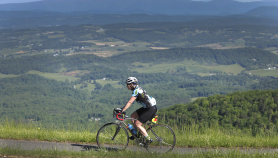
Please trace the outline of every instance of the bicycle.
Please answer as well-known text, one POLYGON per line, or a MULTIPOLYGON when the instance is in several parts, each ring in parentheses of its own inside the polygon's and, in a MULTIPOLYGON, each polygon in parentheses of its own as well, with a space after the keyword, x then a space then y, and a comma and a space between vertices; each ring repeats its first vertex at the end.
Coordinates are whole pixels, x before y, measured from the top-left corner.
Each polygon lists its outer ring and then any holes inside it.
POLYGON ((129 133, 133 136, 134 140, 138 146, 146 148, 146 150, 152 153, 156 152, 157 153, 163 153, 172 151, 176 143, 176 139, 174 131, 168 126, 164 124, 157 124, 150 120, 142 126, 147 127, 147 132, 154 142, 147 143, 144 136, 138 131, 136 135, 128 128, 127 120, 137 120, 127 117, 124 112, 122 113, 120 108, 115 108, 113 112, 113 117, 116 116, 117 122, 111 122, 104 125, 100 128, 97 134, 96 139, 99 149, 104 150, 124 150, 128 146, 130 138, 129 133))

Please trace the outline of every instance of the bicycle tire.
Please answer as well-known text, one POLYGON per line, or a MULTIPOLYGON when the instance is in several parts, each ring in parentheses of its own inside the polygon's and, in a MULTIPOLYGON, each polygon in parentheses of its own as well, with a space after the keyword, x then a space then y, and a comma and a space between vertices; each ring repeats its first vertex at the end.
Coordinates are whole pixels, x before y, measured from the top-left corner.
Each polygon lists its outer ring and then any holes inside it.
POLYGON ((128 146, 129 140, 129 136, 127 130, 119 124, 115 123, 107 123, 100 128, 97 134, 96 139, 99 149, 104 150, 113 151, 124 150, 128 146))
POLYGON ((164 153, 172 151, 175 146, 176 142, 176 137, 174 132, 169 126, 162 124, 157 124, 153 126, 151 126, 148 130, 147 128, 147 132, 149 135, 153 140, 153 142, 147 145, 146 144, 146 148, 149 152, 154 153, 164 153))

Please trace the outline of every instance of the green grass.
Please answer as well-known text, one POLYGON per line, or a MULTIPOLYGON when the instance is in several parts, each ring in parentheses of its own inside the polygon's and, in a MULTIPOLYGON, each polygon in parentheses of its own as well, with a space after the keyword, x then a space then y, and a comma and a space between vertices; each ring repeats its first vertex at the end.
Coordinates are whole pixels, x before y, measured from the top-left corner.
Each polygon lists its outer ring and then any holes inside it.
POLYGON ((278 77, 278 69, 277 68, 275 69, 270 70, 266 69, 253 70, 246 72, 252 75, 265 76, 267 76, 278 77))
POLYGON ((201 74, 203 73, 198 73, 198 71, 200 72, 204 71, 203 72, 208 75, 210 74, 214 74, 209 72, 220 72, 228 74, 232 74, 236 75, 240 73, 244 70, 245 70, 244 68, 237 64, 232 64, 234 65, 218 65, 214 66, 198 65, 189 67, 190 70, 194 72, 195 71, 197 71, 196 75, 197 74, 201 74))
POLYGON ((78 89, 85 89, 89 92, 92 92, 95 88, 96 87, 95 84, 87 83, 87 86, 84 86, 84 84, 78 84, 74 86, 78 89))
POLYGON ((28 151, 19 149, 5 148, 0 148, 0 156, 3 157, 15 156, 26 157, 44 157, 61 158, 78 157, 82 157, 89 158, 87 157, 97 158, 101 157, 112 158, 140 158, 144 157, 153 158, 250 158, 262 158, 266 157, 271 158, 277 158, 278 154, 277 152, 251 152, 245 151, 247 152, 241 152, 237 149, 229 151, 222 151, 218 150, 208 151, 190 152, 186 153, 177 153, 155 154, 150 154, 146 152, 134 152, 128 151, 108 152, 104 152, 92 150, 84 152, 65 151, 51 150, 30 150, 28 151))
POLYGON ((138 63, 140 62, 133 63, 133 66, 137 68, 133 69, 134 71, 138 71, 140 73, 167 73, 176 72, 177 68, 181 67, 185 67, 188 68, 188 66, 197 65, 198 65, 198 63, 194 61, 192 61, 186 60, 186 61, 174 63, 165 63, 161 64, 143 63, 138 63))
POLYGON ((202 133, 190 132, 180 132, 176 133, 178 139, 177 146, 188 147, 203 147, 216 148, 220 147, 229 148, 236 148, 240 147, 247 148, 277 148, 278 146, 278 136, 257 136, 255 137, 250 134, 246 135, 242 133, 238 135, 236 134, 228 134, 220 130, 218 131, 214 129, 207 129, 206 131, 202 133))
POLYGON ((31 70, 33 71, 29 71, 28 74, 35 74, 39 75, 48 79, 53 79, 59 81, 64 81, 68 80, 69 82, 78 80, 78 78, 73 76, 68 76, 57 73, 46 73, 38 71, 31 70))
MULTIPOLYGON (((96 87, 94 83, 93 85, 93 82, 89 83, 84 83, 75 85, 75 86, 77 89, 81 89, 86 90, 91 93, 96 87)), ((115 88, 122 88, 122 85, 119 84, 119 81, 106 80, 100 79, 95 81, 103 86, 107 85, 105 84, 110 84, 115 88)))
MULTIPOLYGON (((34 74, 39 75, 48 79, 53 79, 59 81, 63 81, 63 82, 67 80, 70 82, 78 80, 78 78, 73 76, 68 76, 57 73, 48 73, 32 70, 27 73, 28 74, 34 74)), ((0 72, 0 78, 18 77, 21 75, 15 75, 11 74, 5 75, 7 74, 1 74, 0 72)))
MULTIPOLYGON (((86 53, 91 53, 99 56, 106 57, 117 54, 130 52, 133 51, 138 51, 151 50, 151 46, 150 48, 151 43, 145 42, 137 42, 129 43, 122 41, 117 40, 119 39, 109 38, 105 40, 107 41, 87 40, 89 41, 79 41, 82 42, 92 43, 95 45, 92 45, 88 48, 84 49, 87 50, 86 53)), ((80 51, 82 52, 75 52, 76 54, 80 53, 82 54, 86 52, 84 51, 80 51)))
MULTIPOLYGON (((134 69, 134 71, 138 71, 140 73, 165 73, 169 71, 174 70, 179 66, 183 66, 182 65, 181 63, 174 63, 170 64, 158 64, 154 65, 150 64, 144 64, 144 67, 142 67, 134 69)), ((136 65, 135 63, 134 65, 136 65)))
POLYGON ((110 84, 115 88, 122 88, 122 85, 119 84, 120 81, 117 81, 107 80, 100 79, 95 81, 103 86, 107 85, 105 84, 110 84))
MULTIPOLYGON (((128 151, 114 152, 103 152, 92 150, 84 152, 65 151, 51 150, 52 151, 44 150, 37 150, 27 151, 19 149, 4 148, 0 149, 0 156, 18 156, 18 155, 26 157, 105 157, 148 157, 165 157, 170 158, 175 157, 267 157, 274 157, 278 156, 278 152, 248 152, 248 148, 278 148, 278 135, 275 131, 263 132, 263 135, 252 136, 251 132, 245 132, 238 130, 224 130, 216 127, 208 128, 203 128, 197 125, 193 125, 191 126, 185 126, 181 129, 178 130, 177 127, 173 126, 177 139, 176 148, 181 147, 188 147, 212 149, 207 151, 197 152, 189 152, 184 154, 172 153, 168 153, 164 155, 150 154, 146 152, 141 153, 128 151), (219 148, 230 148, 229 150, 225 151, 216 150, 219 148), (239 151, 238 148, 247 148, 246 152, 239 151)), ((3 139, 31 140, 42 141, 69 142, 77 143, 96 144, 96 132, 91 132, 91 129, 100 128, 97 126, 87 127, 81 130, 69 129, 70 130, 60 129, 55 129, 40 127, 39 125, 35 125, 31 123, 20 123, 6 120, 6 121, 0 123, 0 138, 3 139)))
POLYGON ((5 78, 14 77, 18 77, 19 75, 8 74, 8 75, 0 73, 0 78, 5 78))
POLYGON ((52 39, 59 38, 57 39, 63 38, 67 35, 64 34, 59 34, 55 35, 49 35, 48 38, 54 38, 52 39))
MULTIPOLYGON (((70 83, 71 82, 78 80, 80 78, 72 76, 61 73, 48 73, 32 70, 27 73, 28 74, 34 74, 39 75, 45 78, 49 79, 58 80, 56 81, 61 81, 65 82, 67 79, 70 83)), ((103 86, 105 86, 106 84, 110 84, 115 88, 122 88, 122 85, 119 84, 119 81, 116 81, 99 79, 95 81, 103 86)), ((95 88, 95 84, 91 83, 87 83, 83 82, 85 83, 75 85, 76 88, 79 89, 83 89, 88 91, 89 92, 93 91, 95 88)), ((7 74, 1 74, 0 72, 0 78, 17 77, 21 75, 15 75, 11 74, 5 75, 7 74)), ((78 75, 82 75, 88 73, 88 71, 82 71, 76 70, 78 71, 73 71, 72 73, 77 73, 78 75)), ((69 72, 70 75, 71 72, 69 72)))
POLYGON ((274 54, 278 55, 278 48, 276 47, 270 47, 264 50, 266 50, 272 52, 274 54))
POLYGON ((141 64, 143 63, 136 63, 132 64, 136 67, 134 70, 134 71, 138 71, 140 73, 172 73, 176 72, 178 68, 182 67, 186 67, 186 71, 190 73, 196 74, 201 76, 205 76, 214 74, 216 72, 220 73, 219 72, 228 74, 232 74, 236 75, 240 73, 244 70, 246 70, 244 68, 237 64, 229 65, 206 65, 208 64, 200 65, 200 64, 193 61, 182 61, 184 62, 173 63, 155 64, 147 63, 141 64))
POLYGON ((49 141, 66 142, 75 142, 94 143, 95 141, 96 133, 91 133, 92 128, 87 128, 86 130, 82 130, 82 132, 76 130, 54 129, 48 128, 44 128, 37 125, 31 124, 18 123, 6 121, 5 123, 0 124, 0 138, 4 139, 8 139, 29 140, 49 141))
MULTIPOLYGON (((211 147, 215 148, 220 147, 230 147, 228 148, 244 147, 248 148, 252 147, 259 148, 278 148, 278 134, 274 131, 260 132, 263 133, 254 137, 251 130, 246 132, 238 130, 228 130, 217 128, 219 127, 206 128, 196 125, 191 126, 185 126, 180 129, 174 126, 172 127, 176 134, 177 140, 176 145, 180 147, 211 147)), ((90 132, 101 127, 93 125, 82 129, 76 129, 72 128, 68 130, 64 129, 54 129, 41 127, 37 125, 30 123, 27 124, 23 123, 18 123, 6 121, 0 124, 0 139, 15 139, 32 140, 49 141, 66 142, 95 143, 96 132, 90 132)))
POLYGON ((206 98, 204 97, 193 97, 195 98, 191 98, 191 102, 192 102, 200 98, 206 98))

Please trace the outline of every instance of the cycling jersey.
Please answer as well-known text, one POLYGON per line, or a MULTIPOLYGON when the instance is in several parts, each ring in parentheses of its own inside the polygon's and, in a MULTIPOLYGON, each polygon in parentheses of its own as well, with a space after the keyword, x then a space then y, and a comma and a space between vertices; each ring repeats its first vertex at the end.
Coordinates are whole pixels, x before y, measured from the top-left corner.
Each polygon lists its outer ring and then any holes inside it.
POLYGON ((154 98, 149 96, 146 92, 146 91, 141 88, 142 87, 137 86, 136 87, 132 93, 132 96, 136 97, 136 101, 142 105, 144 109, 145 108, 148 108, 156 105, 156 102, 154 98))

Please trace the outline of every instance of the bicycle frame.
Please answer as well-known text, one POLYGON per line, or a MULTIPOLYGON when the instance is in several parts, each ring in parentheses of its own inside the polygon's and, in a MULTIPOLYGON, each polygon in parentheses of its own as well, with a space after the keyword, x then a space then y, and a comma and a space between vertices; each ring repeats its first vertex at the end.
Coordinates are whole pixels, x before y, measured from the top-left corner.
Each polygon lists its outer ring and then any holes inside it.
POLYGON ((114 118, 116 115, 117 121, 118 122, 114 122, 108 123, 102 126, 99 130, 97 134, 97 138, 96 139, 99 147, 102 148, 109 148, 109 146, 113 146, 112 143, 116 146, 120 147, 114 149, 124 149, 128 146, 130 137, 129 138, 128 130, 134 138, 134 142, 139 146, 143 147, 150 152, 158 152, 156 151, 162 152, 162 153, 171 151, 174 148, 176 141, 175 135, 173 131, 169 126, 162 124, 156 124, 156 121, 154 122, 150 120, 151 122, 144 123, 143 126, 151 137, 154 138, 152 142, 151 143, 147 142, 144 136, 138 136, 131 131, 128 127, 128 123, 126 122, 127 120, 136 121, 137 119, 130 118, 123 113, 114 113, 114 118), (112 131, 108 129, 111 127, 112 131), (170 133, 170 139, 168 139, 169 137, 168 137, 170 133), (105 146, 105 144, 108 145, 108 146, 105 146), (118 136, 120 133, 120 137, 118 136), (115 144, 114 144, 114 140, 115 140, 115 144), (108 130, 106 131, 107 128, 108 130), (110 133, 108 132, 111 131, 110 133), (162 133, 160 132, 163 131, 162 133), (123 140, 121 141, 118 140, 123 140))
MULTIPOLYGON (((116 115, 116 118, 120 121, 119 124, 122 125, 122 124, 124 125, 127 130, 128 128, 128 130, 136 140, 138 145, 145 145, 143 144, 144 138, 143 141, 140 141, 138 137, 129 129, 127 124, 124 122, 127 120, 132 120, 136 121, 138 119, 129 118, 127 117, 123 114, 123 118, 118 117, 121 115, 122 115, 122 113, 120 113, 116 115)), ((144 123, 143 125, 145 129, 146 127, 144 126, 148 125, 148 129, 149 129, 154 133, 152 129, 152 127, 151 123, 147 122, 149 123, 144 123)), ((158 137, 155 133, 156 138, 158 137)), ((139 132, 141 131, 136 131, 139 132)))
POLYGON ((123 124, 126 128, 127 130, 128 128, 128 132, 129 130, 131 134, 137 138, 135 135, 136 134, 132 134, 134 133, 129 129, 127 124, 125 123, 126 119, 128 120, 132 120, 136 121, 138 119, 128 118, 124 115, 123 114, 123 118, 119 118, 120 115, 122 115, 122 113, 120 113, 116 115, 116 118, 120 121, 119 124, 123 124))

